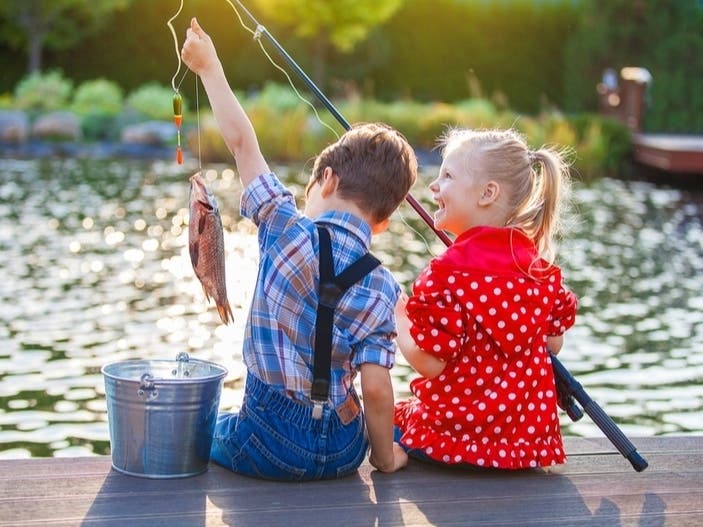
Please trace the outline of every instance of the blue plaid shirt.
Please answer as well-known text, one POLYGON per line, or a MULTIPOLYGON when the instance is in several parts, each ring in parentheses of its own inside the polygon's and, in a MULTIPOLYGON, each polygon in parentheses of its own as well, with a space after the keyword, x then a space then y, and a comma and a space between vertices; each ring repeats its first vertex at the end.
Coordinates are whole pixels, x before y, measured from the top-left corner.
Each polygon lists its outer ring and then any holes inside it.
MULTIPOLYGON (((247 187, 241 198, 241 214, 257 224, 260 250, 259 272, 245 333, 243 349, 244 361, 250 373, 299 401, 309 401, 312 379, 315 326, 319 281, 319 242, 315 222, 328 227, 331 232, 335 274, 339 273, 370 249, 371 229, 366 222, 349 213, 329 211, 312 220, 306 217, 297 209, 294 198, 273 173, 260 176, 247 187)), ((393 367, 395 348, 394 308, 400 289, 392 274, 384 266, 379 266, 347 291, 336 307, 334 320, 330 400, 334 406, 343 402, 352 386, 357 370, 362 363, 373 363, 389 368, 393 367)))

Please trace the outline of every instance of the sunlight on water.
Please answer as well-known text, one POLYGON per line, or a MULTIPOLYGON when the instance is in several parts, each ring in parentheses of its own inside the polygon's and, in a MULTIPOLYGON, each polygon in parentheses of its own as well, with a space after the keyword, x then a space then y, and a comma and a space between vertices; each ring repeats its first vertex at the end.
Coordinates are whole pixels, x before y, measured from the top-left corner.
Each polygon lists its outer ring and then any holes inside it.
MULTIPOLYGON (((209 170, 204 174, 220 205, 225 233, 228 296, 234 313, 234 323, 223 327, 213 304, 208 304, 190 265, 187 243, 189 175, 168 163, 67 160, 2 160, 0 175, 0 250, 3 255, 3 279, 0 289, 0 457, 69 456, 108 453, 109 445, 102 365, 128 359, 173 359, 181 352, 225 366, 229 371, 221 399, 221 408, 236 406, 241 400, 245 372, 241 359, 243 331, 257 269, 256 229, 237 212, 241 188, 233 170, 209 170)), ((662 188, 650 184, 606 179, 588 186, 576 185, 577 222, 562 245, 560 257, 569 284, 580 297, 580 313, 560 357, 585 388, 628 435, 703 434, 703 194, 662 188)), ((439 254, 444 248, 408 205, 401 207, 390 230, 375 239, 373 250, 407 288, 431 255, 439 254)), ((587 416, 575 424, 562 416, 566 433, 587 436, 603 435, 587 416)), ((397 397, 405 397, 412 372, 400 357, 393 373, 397 397)), ((426 173, 413 194, 431 210, 426 184, 435 176, 426 173)), ((300 196, 306 177, 291 170, 289 182, 300 196)))

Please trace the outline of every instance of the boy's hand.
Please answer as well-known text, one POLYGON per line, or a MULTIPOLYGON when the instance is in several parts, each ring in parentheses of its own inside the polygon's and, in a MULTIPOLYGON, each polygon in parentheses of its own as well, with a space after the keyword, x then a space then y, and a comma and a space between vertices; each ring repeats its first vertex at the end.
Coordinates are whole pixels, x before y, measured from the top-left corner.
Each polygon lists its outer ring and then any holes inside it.
POLYGON ((195 73, 200 75, 214 66, 219 62, 213 42, 209 36, 199 25, 195 17, 191 21, 191 26, 187 30, 186 35, 186 39, 182 47, 181 56, 185 64, 195 73))
POLYGON ((393 443, 393 459, 388 461, 387 463, 381 463, 375 457, 374 452, 372 449, 369 459, 370 464, 379 471, 386 473, 391 473, 401 469, 408 464, 408 456, 404 449, 397 443, 393 443))

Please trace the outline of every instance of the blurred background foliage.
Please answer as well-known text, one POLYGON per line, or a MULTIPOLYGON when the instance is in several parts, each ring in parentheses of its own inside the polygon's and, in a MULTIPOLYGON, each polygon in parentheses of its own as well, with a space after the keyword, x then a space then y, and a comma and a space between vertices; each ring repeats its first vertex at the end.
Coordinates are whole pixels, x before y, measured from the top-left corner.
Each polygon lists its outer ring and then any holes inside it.
MULTIPOLYGON (((419 101, 455 102, 478 94, 470 92, 472 79, 478 80, 482 96, 521 112, 536 113, 551 105, 565 112, 596 110, 597 101, 594 87, 606 67, 640 66, 649 69, 654 80, 649 93, 646 129, 667 132, 703 132, 703 2, 699 0, 382 0, 249 0, 244 4, 331 96, 343 96, 352 91, 380 100, 413 99, 419 101)), ((33 26, 22 22, 18 9, 43 14, 44 40, 42 69, 60 69, 76 82, 99 78, 112 79, 126 92, 150 81, 168 82, 176 67, 174 45, 164 22, 178 10, 179 0, 0 0, 0 63, 4 64, 0 92, 10 92, 28 72, 31 39, 21 37, 33 26)), ((174 23, 181 42, 189 19, 195 15, 213 37, 232 83, 239 89, 259 89, 267 80, 285 80, 262 56, 250 33, 242 29, 232 7, 224 0, 185 0, 183 11, 174 23)), ((186 79, 183 90, 192 94, 193 83, 186 79)))
MULTIPOLYGON (((577 162, 585 172, 610 169, 629 149, 629 135, 619 124, 598 117, 596 87, 605 68, 646 67, 653 76, 647 101, 644 131, 703 133, 703 0, 248 0, 245 5, 338 106, 349 121, 382 120, 397 126, 415 144, 429 149, 447 124, 481 127, 513 126, 525 132, 533 144, 562 143, 578 148, 577 162)), ((176 0, 0 0, 0 106, 39 112, 68 106, 81 116, 86 139, 100 139, 115 135, 114 126, 144 119, 170 119, 171 80, 178 65, 173 40, 165 23, 180 7, 176 0), (42 36, 37 59, 37 30, 42 36)), ((183 10, 174 22, 181 46, 190 17, 195 16, 214 39, 232 85, 242 95, 263 140, 282 159, 313 151, 333 138, 287 86, 285 76, 268 61, 226 0, 184 0, 183 10)), ((186 132, 192 132, 195 107, 208 105, 201 87, 198 100, 194 78, 181 69, 177 79, 186 102, 186 132)), ((215 158, 229 159, 207 114, 202 114, 201 147, 215 158)), ((260 40, 279 64, 285 64, 265 39, 260 40)), ((291 74, 302 95, 312 99, 307 89, 291 74)), ((330 116, 321 112, 324 119, 339 130, 330 116)), ((250 30, 255 28, 240 10, 250 30)))

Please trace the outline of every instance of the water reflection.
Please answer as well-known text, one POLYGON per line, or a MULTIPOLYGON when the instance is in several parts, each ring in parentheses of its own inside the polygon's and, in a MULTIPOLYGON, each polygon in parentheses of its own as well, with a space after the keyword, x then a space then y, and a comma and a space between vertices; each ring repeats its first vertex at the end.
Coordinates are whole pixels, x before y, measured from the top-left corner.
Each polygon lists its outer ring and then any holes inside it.
MULTIPOLYGON (((239 184, 232 170, 209 171, 206 175, 222 209, 227 255, 228 291, 236 322, 229 326, 221 326, 215 307, 206 303, 201 287, 193 274, 187 251, 188 173, 168 163, 67 160, 0 160, 0 250, 3 256, 3 278, 0 287, 0 457, 107 454, 109 446, 101 366, 108 362, 133 358, 173 358, 180 352, 224 365, 229 369, 221 404, 228 407, 240 401, 243 372, 240 351, 245 319, 256 272, 257 245, 254 228, 238 216, 239 184)), ((581 314, 562 354, 562 360, 606 411, 631 435, 703 433, 703 296, 701 292, 703 195, 644 184, 605 180, 575 189, 578 221, 562 246, 561 261, 570 285, 581 298, 581 314)), ((373 250, 407 286, 427 261, 428 255, 441 253, 443 246, 409 206, 403 206, 390 230, 375 241, 373 250)), ((601 434, 587 417, 575 424, 563 418, 567 433, 589 436, 601 434)), ((401 362, 393 371, 398 396, 405 396, 411 370, 401 362)), ((434 175, 427 173, 418 186, 414 196, 431 209, 426 185, 434 175)), ((300 187, 306 178, 293 169, 287 176, 300 187)))

